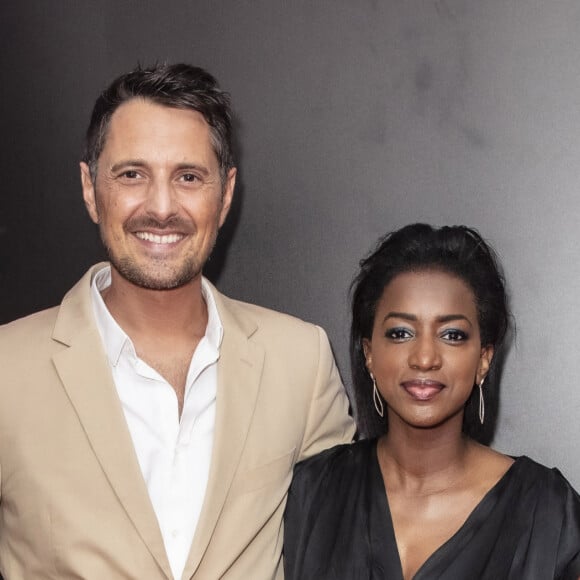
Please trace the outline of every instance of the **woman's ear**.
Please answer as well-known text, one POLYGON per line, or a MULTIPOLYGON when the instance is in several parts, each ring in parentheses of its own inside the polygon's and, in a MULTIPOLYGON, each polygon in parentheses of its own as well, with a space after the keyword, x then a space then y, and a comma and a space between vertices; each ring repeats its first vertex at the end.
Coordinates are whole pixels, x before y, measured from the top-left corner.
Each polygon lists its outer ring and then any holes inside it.
POLYGON ((372 373, 372 350, 370 340, 365 337, 362 341, 362 347, 365 358, 365 364, 369 373, 372 373))
POLYGON ((481 348, 480 358, 476 375, 476 381, 478 384, 487 376, 493 358, 494 352, 494 347, 490 345, 481 348))

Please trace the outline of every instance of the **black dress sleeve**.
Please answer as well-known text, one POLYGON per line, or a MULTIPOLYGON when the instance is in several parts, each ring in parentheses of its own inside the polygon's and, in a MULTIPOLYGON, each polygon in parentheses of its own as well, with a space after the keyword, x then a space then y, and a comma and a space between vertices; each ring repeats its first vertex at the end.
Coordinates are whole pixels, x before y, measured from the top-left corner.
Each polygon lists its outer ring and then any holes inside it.
POLYGON ((352 444, 339 446, 324 452, 297 465, 289 494, 285 517, 285 531, 283 555, 286 580, 339 580, 400 579, 400 567, 393 535, 388 533, 385 515, 387 509, 385 492, 376 458, 376 440, 366 440, 352 444), (388 570, 388 564, 394 567, 394 574, 388 570), (373 523, 378 529, 373 532, 373 523))
POLYGON ((307 487, 306 483, 307 475, 304 469, 304 462, 300 462, 295 466, 292 484, 289 491, 286 509, 284 517, 284 546, 283 551, 285 580, 294 580, 299 578, 296 571, 300 569, 300 552, 301 536, 300 531, 304 529, 304 521, 305 511, 301 509, 302 499, 306 496, 305 491, 307 487))
POLYGON ((564 570, 558 580, 576 580, 580 579, 580 497, 579 495, 557 469, 553 469, 554 475, 558 480, 565 498, 563 502, 563 518, 562 529, 560 537, 559 554, 559 558, 564 562, 565 566, 564 570))
POLYGON ((332 531, 334 512, 327 509, 329 498, 335 498, 336 485, 340 475, 341 460, 349 445, 342 445, 327 450, 296 465, 292 482, 290 487, 284 520, 284 546, 283 551, 285 580, 305 580, 310 577, 316 578, 316 570, 312 570, 312 561, 308 561, 310 554, 316 553, 315 561, 320 562, 328 546, 322 545, 333 537, 336 530, 332 531))

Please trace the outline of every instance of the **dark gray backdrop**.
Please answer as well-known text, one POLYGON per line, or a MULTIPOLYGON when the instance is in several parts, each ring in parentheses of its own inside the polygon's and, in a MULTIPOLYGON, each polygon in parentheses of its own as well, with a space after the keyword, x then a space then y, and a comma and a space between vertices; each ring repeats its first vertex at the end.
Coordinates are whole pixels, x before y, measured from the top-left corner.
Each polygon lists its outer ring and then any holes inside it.
POLYGON ((580 487, 580 464, 576 456, 580 432, 579 289, 578 244, 580 141, 580 4, 574 0, 532 1, 318 0, 314 2, 273 0, 85 1, 4 1, 0 9, 0 123, 2 140, 0 214, 0 322, 55 303, 92 262, 100 258, 100 245, 82 205, 77 166, 82 135, 97 92, 116 75, 142 62, 186 60, 209 68, 232 94, 239 118, 241 148, 238 199, 210 273, 224 292, 314 320, 328 330, 344 377, 348 383, 347 336, 347 289, 358 262, 382 233, 413 221, 464 223, 477 227, 497 247, 507 271, 518 330, 517 341, 507 357, 496 447, 512 454, 526 453, 550 465, 559 465, 575 485, 580 487))

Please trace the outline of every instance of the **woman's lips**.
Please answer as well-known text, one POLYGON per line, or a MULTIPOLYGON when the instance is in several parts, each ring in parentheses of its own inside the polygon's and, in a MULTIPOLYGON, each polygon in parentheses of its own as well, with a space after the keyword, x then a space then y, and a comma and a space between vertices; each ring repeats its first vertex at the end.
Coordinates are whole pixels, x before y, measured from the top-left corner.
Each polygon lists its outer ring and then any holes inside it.
POLYGON ((428 401, 437 395, 441 390, 445 388, 444 384, 437 381, 429 380, 409 380, 401 383, 401 385, 411 397, 419 401, 428 401))

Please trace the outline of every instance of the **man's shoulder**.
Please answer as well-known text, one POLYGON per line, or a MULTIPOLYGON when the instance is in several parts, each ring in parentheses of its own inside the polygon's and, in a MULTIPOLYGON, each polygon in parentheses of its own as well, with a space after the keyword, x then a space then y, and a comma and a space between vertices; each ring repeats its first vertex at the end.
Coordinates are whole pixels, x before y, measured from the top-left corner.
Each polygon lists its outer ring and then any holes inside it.
POLYGON ((293 331, 310 334, 321 330, 319 326, 312 322, 309 322, 293 315, 256 304, 235 299, 225 295, 215 289, 214 295, 219 306, 226 309, 238 319, 245 322, 254 323, 263 331, 273 330, 279 332, 281 328, 292 329, 293 331))
POLYGON ((59 348, 59 344, 52 339, 58 311, 58 307, 53 307, 16 320, 10 323, 0 326, 0 367, 2 375, 2 386, 10 383, 12 379, 19 378, 29 375, 32 367, 43 366, 59 348))
POLYGON ((64 309, 69 315, 68 326, 73 327, 85 321, 90 310, 90 280, 92 273, 103 265, 99 264, 90 269, 64 296, 62 302, 58 305, 36 312, 0 326, 0 348, 8 347, 12 344, 19 344, 23 342, 31 348, 35 340, 43 340, 52 336, 60 314, 64 309))
POLYGON ((231 306, 249 315, 261 320, 270 320, 276 323, 282 322, 300 326, 306 325, 311 326, 314 324, 298 317, 281 311, 276 310, 253 303, 246 302, 230 298, 227 299, 231 306))
POLYGON ((29 340, 33 336, 49 335, 54 327, 55 321, 59 310, 59 306, 54 306, 26 316, 0 326, 0 341, 17 341, 21 339, 29 340))

